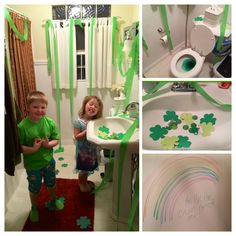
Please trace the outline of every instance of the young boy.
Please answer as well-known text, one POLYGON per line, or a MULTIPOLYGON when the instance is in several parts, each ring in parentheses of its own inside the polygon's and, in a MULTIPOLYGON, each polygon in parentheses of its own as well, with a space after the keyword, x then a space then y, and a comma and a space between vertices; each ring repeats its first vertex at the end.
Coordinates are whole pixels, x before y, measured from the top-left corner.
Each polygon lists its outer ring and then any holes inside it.
POLYGON ((64 209, 64 203, 56 198, 56 186, 55 165, 55 161, 53 157, 53 147, 58 144, 59 135, 54 121, 50 118, 46 116, 48 102, 45 94, 39 91, 33 91, 27 96, 28 116, 21 121, 18 125, 21 145, 23 154, 24 164, 27 173, 28 185, 32 207, 31 206, 30 218, 32 222, 39 222, 38 203, 38 199, 42 182, 42 178, 47 187, 51 197, 50 205, 52 209, 59 210, 64 209))

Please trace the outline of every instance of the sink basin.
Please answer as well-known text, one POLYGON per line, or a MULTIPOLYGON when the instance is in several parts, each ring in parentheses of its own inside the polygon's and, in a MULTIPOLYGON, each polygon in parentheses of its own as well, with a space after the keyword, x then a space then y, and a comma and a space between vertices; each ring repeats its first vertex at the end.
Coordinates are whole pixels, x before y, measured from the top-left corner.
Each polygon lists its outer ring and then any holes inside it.
MULTIPOLYGON (((224 110, 210 102, 196 92, 174 92, 170 91, 151 100, 146 101, 143 106, 143 148, 151 150, 203 150, 231 150, 231 112, 224 110)), ((215 83, 210 85, 207 85, 211 96, 219 101, 222 101, 219 97, 219 93, 223 97, 223 103, 231 103, 231 96, 230 92, 226 90, 218 89, 215 83)), ((204 88, 206 92, 208 90, 204 88)))
POLYGON ((134 165, 133 154, 138 154, 139 150, 139 136, 138 129, 135 129, 134 133, 130 138, 128 144, 125 149, 120 144, 123 136, 128 130, 132 125, 134 121, 127 119, 119 117, 106 117, 90 121, 87 126, 87 139, 92 142, 100 146, 101 148, 106 149, 114 150, 115 155, 114 160, 113 178, 112 189, 113 196, 112 197, 112 216, 116 221, 123 222, 127 222, 129 217, 132 204, 132 196, 133 192, 132 188, 134 179, 133 180, 134 165), (119 169, 122 168, 122 179, 119 180, 119 169), (119 205, 118 202, 118 194, 120 194, 119 205), (117 216, 117 209, 119 209, 119 216, 117 216), (123 159, 123 166, 120 161, 123 159), (119 185, 121 188, 119 192, 119 185), (123 151, 125 150, 125 155, 123 151))
MULTIPOLYGON (((95 143, 103 148, 112 149, 116 149, 119 147, 122 138, 134 121, 120 117, 103 117, 89 122, 87 128, 87 139, 91 142, 95 143)), ((138 130, 134 132, 129 141, 129 145, 138 145, 139 138, 138 134, 138 130)))

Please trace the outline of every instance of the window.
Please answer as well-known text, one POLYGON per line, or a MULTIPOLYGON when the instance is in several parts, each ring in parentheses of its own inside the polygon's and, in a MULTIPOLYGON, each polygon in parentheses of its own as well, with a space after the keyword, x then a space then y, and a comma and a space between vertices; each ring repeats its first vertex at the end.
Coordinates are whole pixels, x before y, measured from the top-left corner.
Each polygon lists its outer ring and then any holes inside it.
POLYGON ((53 20, 59 20, 73 18, 78 18, 83 19, 95 17, 110 17, 111 15, 111 5, 53 5, 52 8, 52 12, 53 20))
MULTIPOLYGON (((79 18, 82 21, 87 18, 97 17, 110 17, 111 15, 111 5, 55 5, 53 6, 52 7, 52 14, 53 20, 63 20, 71 18, 71 17, 75 19, 79 18)), ((86 80, 86 75, 85 70, 86 72, 85 57, 85 34, 84 29, 81 29, 80 26, 75 26, 76 32, 76 40, 77 62, 77 81, 81 81, 86 80)))
POLYGON ((85 62, 85 52, 77 52, 77 79, 78 81, 82 81, 86 79, 86 75, 85 71, 86 73, 85 62))

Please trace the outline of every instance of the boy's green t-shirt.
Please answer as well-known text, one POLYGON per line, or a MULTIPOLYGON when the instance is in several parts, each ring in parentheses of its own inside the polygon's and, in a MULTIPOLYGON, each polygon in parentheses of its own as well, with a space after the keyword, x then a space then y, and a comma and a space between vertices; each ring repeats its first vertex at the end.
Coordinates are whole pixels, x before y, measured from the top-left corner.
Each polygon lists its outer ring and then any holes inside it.
MULTIPOLYGON (((28 146, 32 147, 35 139, 39 138, 43 139, 47 137, 49 140, 58 140, 59 138, 59 133, 56 127, 54 120, 46 116, 36 123, 31 122, 29 118, 27 117, 21 121, 18 125, 20 140, 21 145, 28 146)), ((53 157, 53 149, 47 149, 43 147, 41 147, 37 152, 29 154, 23 154, 24 160, 24 165, 27 170, 36 170, 45 167, 50 162, 53 157)))

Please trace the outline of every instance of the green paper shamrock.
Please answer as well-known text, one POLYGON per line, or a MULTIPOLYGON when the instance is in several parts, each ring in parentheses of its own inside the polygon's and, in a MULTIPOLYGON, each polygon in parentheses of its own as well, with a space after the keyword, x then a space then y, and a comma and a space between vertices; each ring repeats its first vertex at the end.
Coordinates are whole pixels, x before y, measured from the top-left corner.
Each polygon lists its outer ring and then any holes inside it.
MULTIPOLYGON (((45 202, 45 207, 50 211, 58 210, 58 209, 55 204, 56 203, 51 200, 47 202, 45 202)), ((58 200, 62 203, 64 204, 65 200, 65 198, 63 197, 58 198, 56 199, 58 200)))
POLYGON ((166 111, 166 113, 163 117, 165 122, 166 121, 178 121, 179 119, 178 118, 178 114, 177 116, 175 111, 166 111))
POLYGON ((59 174, 59 170, 57 168, 55 171, 55 175, 58 175, 59 174))
POLYGON ((63 161, 65 159, 63 157, 59 157, 58 159, 59 161, 63 161))
POLYGON ((198 133, 199 129, 195 123, 192 123, 191 125, 191 129, 190 127, 189 132, 195 134, 193 135, 198 135, 198 133))
POLYGON ((81 229, 85 229, 89 227, 91 224, 91 223, 90 219, 86 216, 81 216, 80 218, 76 220, 76 225, 79 225, 81 229))
POLYGON ((194 121, 193 120, 193 115, 190 113, 184 113, 180 115, 180 117, 184 124, 185 122, 187 125, 191 125, 194 121))
POLYGON ((105 133, 109 134, 110 131, 109 128, 103 125, 104 126, 99 127, 99 129, 98 130, 105 133))
POLYGON ((160 138, 164 138, 165 136, 168 132, 168 130, 164 127, 159 126, 161 125, 157 125, 155 126, 150 128, 150 133, 151 131, 150 137, 155 141, 159 140, 160 138))
POLYGON ((170 131, 172 128, 172 130, 176 130, 178 127, 178 123, 176 122, 170 122, 169 127, 170 131))
POLYGON ((177 146, 177 148, 189 148, 192 143, 189 141, 189 137, 185 136, 178 136, 179 140, 178 142, 179 142, 177 146))
POLYGON ((64 163, 63 163, 61 166, 61 167, 65 167, 63 168, 68 167, 68 164, 64 163))
POLYGON ((207 125, 204 121, 204 123, 202 123, 199 125, 202 129, 202 135, 203 137, 210 136, 211 134, 215 129, 212 123, 208 123, 207 125))
POLYGON ((124 134, 123 133, 119 133, 117 134, 118 140, 122 140, 124 136, 124 134))
POLYGON ((162 139, 161 144, 162 145, 164 149, 169 150, 174 149, 175 147, 178 143, 178 138, 177 136, 174 136, 170 137, 166 137, 162 139))
POLYGON ((206 114, 203 116, 205 117, 200 119, 200 123, 205 123, 203 122, 207 123, 205 124, 212 123, 214 126, 216 122, 216 118, 215 118, 213 113, 209 113, 211 114, 206 114))

